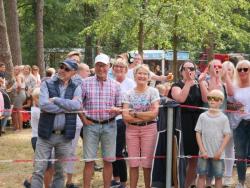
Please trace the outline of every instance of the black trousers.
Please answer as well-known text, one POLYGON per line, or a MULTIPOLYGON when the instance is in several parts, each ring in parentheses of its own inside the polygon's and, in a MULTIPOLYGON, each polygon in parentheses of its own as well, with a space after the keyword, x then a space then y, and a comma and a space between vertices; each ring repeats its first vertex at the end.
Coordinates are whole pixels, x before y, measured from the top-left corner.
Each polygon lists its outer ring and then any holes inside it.
POLYGON ((117 130, 116 147, 116 156, 118 159, 114 162, 112 163, 113 169, 113 176, 116 177, 120 177, 120 182, 126 182, 127 180, 127 170, 126 161, 123 159, 122 158, 124 157, 123 152, 125 149, 126 145, 125 138, 126 126, 122 119, 118 119, 116 123, 117 123, 117 130))

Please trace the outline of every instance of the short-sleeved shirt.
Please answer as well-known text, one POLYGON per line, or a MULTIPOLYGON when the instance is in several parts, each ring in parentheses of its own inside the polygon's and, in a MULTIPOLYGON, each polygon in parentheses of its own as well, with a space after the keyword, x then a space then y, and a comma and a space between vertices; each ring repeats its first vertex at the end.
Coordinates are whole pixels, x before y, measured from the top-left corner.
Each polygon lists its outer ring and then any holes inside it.
POLYGON ((160 98, 158 90, 152 87, 148 87, 148 88, 145 92, 141 93, 136 92, 135 89, 133 89, 127 92, 124 96, 122 102, 123 103, 129 104, 129 108, 130 108, 136 111, 136 112, 140 112, 149 111, 152 103, 153 103, 156 101, 160 100, 160 98))
POLYGON ((244 112, 247 114, 238 114, 242 119, 249 120, 250 118, 250 97, 249 93, 250 91, 250 87, 241 88, 237 87, 235 88, 234 89, 234 99, 237 101, 235 102, 239 102, 244 105, 244 112))
MULTIPOLYGON (((132 79, 126 78, 120 83, 122 95, 125 95, 129 90, 134 89, 136 85, 134 81, 132 79)), ((122 119, 122 115, 118 115, 116 118, 116 120, 121 119, 122 119)))
POLYGON ((110 119, 116 116, 116 114, 107 111, 113 107, 120 107, 121 105, 121 91, 120 84, 116 81, 112 79, 108 78, 104 81, 100 81, 96 76, 92 76, 87 78, 83 80, 82 87, 83 108, 86 110, 86 116, 92 119, 101 121, 110 119))
MULTIPOLYGON (((209 157, 213 158, 215 154, 219 149, 223 141, 225 135, 230 134, 231 134, 230 126, 229 125, 229 121, 227 117, 224 113, 220 112, 218 115, 213 117, 208 114, 208 112, 205 112, 200 115, 196 125, 195 130, 196 132, 200 132, 201 134, 203 144, 207 152, 209 157)), ((221 159, 225 157, 224 151, 221 156, 221 159)))
POLYGON ((40 115, 40 108, 35 106, 31 107, 31 121, 32 133, 32 137, 38 137, 38 126, 40 115))

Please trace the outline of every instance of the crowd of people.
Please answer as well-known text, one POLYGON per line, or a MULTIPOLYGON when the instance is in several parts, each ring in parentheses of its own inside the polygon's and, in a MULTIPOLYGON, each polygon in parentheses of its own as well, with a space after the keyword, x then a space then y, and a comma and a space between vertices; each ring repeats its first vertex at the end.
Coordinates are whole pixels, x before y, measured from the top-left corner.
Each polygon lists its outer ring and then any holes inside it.
POLYGON ((83 188, 90 188, 96 159, 98 158, 98 149, 101 145, 101 156, 103 160, 103 182, 104 188, 114 187, 121 188, 129 187, 136 188, 139 176, 139 168, 142 167, 143 171, 145 188, 151 187, 151 170, 157 136, 157 119, 161 98, 174 100, 182 105, 189 105, 189 108, 181 108, 181 123, 185 156, 200 156, 187 158, 187 171, 185 179, 185 188, 194 187, 211 187, 214 178, 216 187, 228 186, 232 184, 234 157, 236 161, 238 176, 237 188, 244 188, 246 179, 246 161, 238 159, 247 159, 250 136, 250 107, 250 63, 247 59, 239 61, 236 66, 230 61, 222 62, 218 60, 210 61, 206 70, 201 73, 197 70, 196 64, 191 61, 184 62, 179 66, 180 79, 172 84, 173 77, 171 73, 166 76, 159 74, 159 66, 154 74, 144 62, 140 54, 136 54, 130 64, 126 53, 118 55, 110 67, 110 57, 102 53, 95 57, 94 66, 94 72, 92 76, 89 66, 81 62, 81 54, 73 50, 59 66, 58 71, 53 68, 47 69, 45 78, 40 78, 38 66, 14 66, 14 78, 9 80, 4 64, 0 64, 0 95, 1 133, 4 133, 7 121, 11 115, 13 129, 17 132, 23 129, 23 109, 31 111, 32 147, 35 152, 34 170, 32 176, 23 183, 25 187, 39 188, 46 187, 61 188, 65 186, 64 175, 66 173, 66 188, 76 188, 77 186, 73 181, 74 167, 78 142, 81 136, 83 143, 83 159, 85 164, 83 171, 83 188), (155 80, 158 86, 154 87, 149 85, 150 80, 155 80), (205 112, 200 108, 194 107, 205 107, 209 109, 205 112), (128 154, 128 163, 123 159, 128 154), (129 169, 129 184, 128 182, 127 165, 129 169))

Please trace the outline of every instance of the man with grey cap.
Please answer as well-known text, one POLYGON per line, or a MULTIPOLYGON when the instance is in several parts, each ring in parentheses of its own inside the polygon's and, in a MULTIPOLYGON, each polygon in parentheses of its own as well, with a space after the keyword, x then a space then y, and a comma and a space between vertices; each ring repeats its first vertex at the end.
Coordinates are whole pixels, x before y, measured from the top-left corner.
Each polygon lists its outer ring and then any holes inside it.
POLYGON ((99 144, 101 142, 103 162, 104 165, 103 170, 103 176, 104 188, 109 188, 112 176, 112 162, 116 160, 116 136, 117 130, 115 118, 121 111, 121 89, 119 83, 112 79, 108 78, 107 74, 109 67, 108 65, 109 61, 109 57, 105 54, 98 54, 95 59, 95 71, 96 75, 85 79, 82 84, 82 89, 83 107, 86 112, 83 121, 83 156, 85 163, 83 175, 84 183, 83 188, 90 188, 91 178, 93 174, 93 169, 94 161, 97 157, 97 153, 99 144))
POLYGON ((41 85, 39 103, 41 111, 38 128, 38 137, 36 146, 34 171, 31 183, 31 188, 43 188, 43 183, 44 173, 47 167, 48 161, 45 160, 50 159, 51 150, 54 148, 56 161, 55 162, 55 172, 51 188, 60 188, 64 187, 64 172, 62 163, 69 160, 71 141, 75 137, 76 123, 76 118, 77 114, 73 111, 78 111, 81 107, 82 102, 81 95, 81 88, 71 81, 71 77, 76 73, 78 66, 75 60, 66 59, 63 63, 61 63, 57 75, 48 80, 44 81, 41 85))

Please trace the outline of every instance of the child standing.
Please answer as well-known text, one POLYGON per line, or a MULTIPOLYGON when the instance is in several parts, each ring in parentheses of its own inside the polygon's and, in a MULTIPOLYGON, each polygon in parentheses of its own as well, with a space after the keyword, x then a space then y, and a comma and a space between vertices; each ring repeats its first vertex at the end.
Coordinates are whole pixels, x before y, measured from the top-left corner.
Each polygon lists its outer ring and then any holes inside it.
POLYGON ((199 148, 199 155, 202 157, 198 159, 198 165, 197 172, 199 176, 198 178, 197 187, 200 188, 205 188, 206 175, 208 174, 208 168, 212 174, 215 178, 215 188, 222 188, 222 179, 224 172, 224 162, 223 158, 225 157, 224 150, 230 138, 231 133, 228 119, 224 113, 219 110, 219 109, 223 102, 224 98, 224 94, 219 90, 216 89, 209 92, 207 96, 209 108, 207 112, 205 112, 200 115, 195 128, 196 133, 196 137, 199 148))

